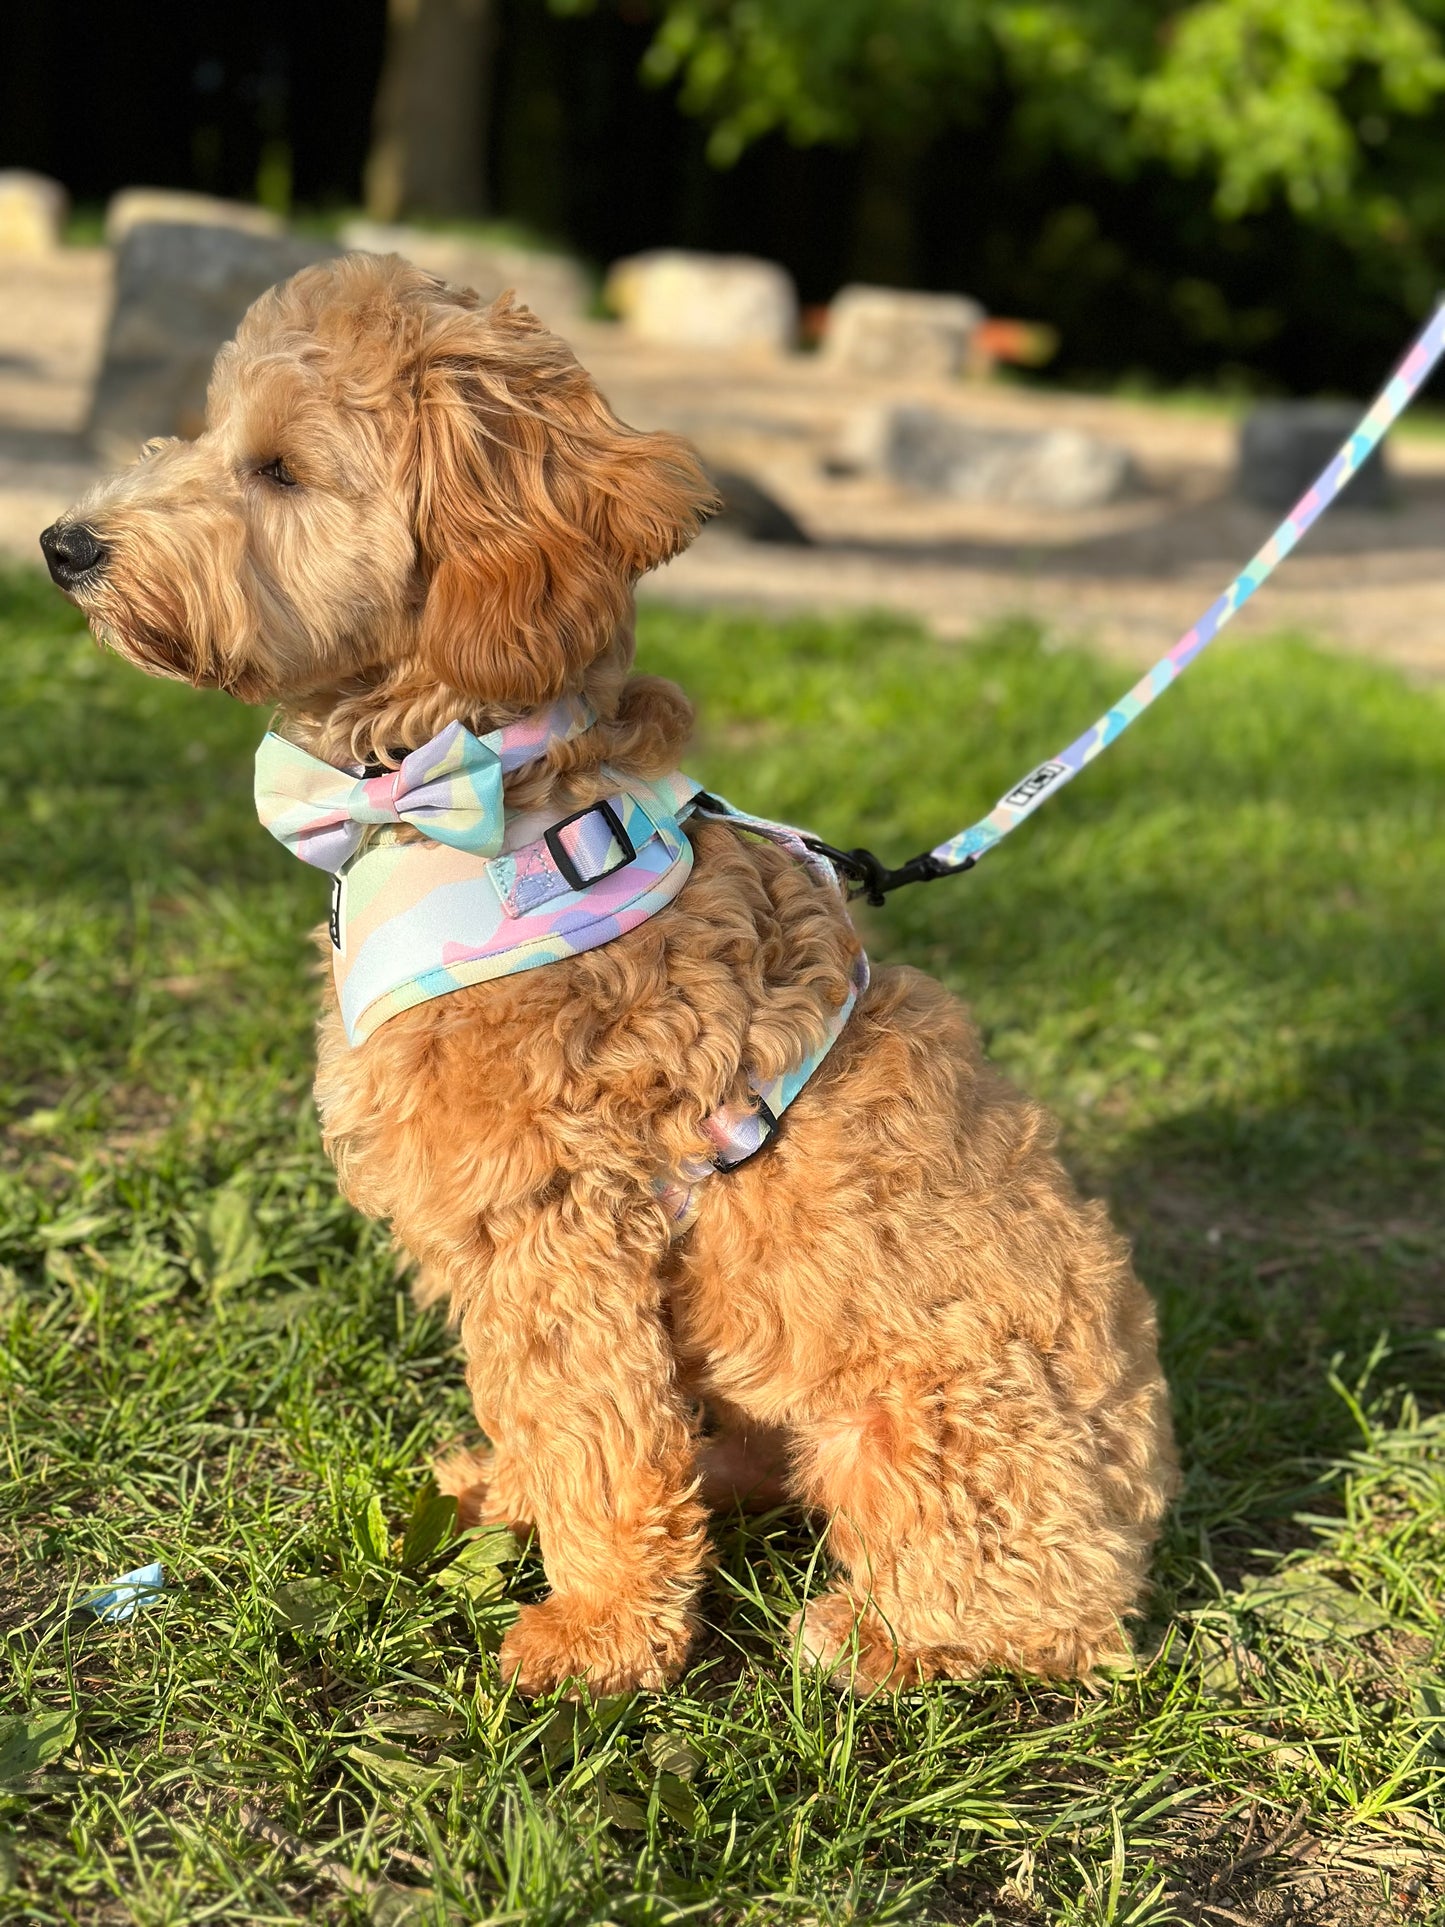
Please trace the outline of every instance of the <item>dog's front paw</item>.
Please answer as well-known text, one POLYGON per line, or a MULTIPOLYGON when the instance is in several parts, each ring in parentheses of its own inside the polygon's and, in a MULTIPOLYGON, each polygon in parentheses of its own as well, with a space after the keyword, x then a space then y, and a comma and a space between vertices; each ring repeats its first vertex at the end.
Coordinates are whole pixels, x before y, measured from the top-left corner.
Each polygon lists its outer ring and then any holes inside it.
POLYGON ((624 1614, 595 1603, 556 1595, 524 1608, 503 1641, 500 1653, 501 1674, 527 1696, 540 1695, 569 1682, 586 1685, 595 1695, 641 1690, 662 1690, 677 1676, 686 1658, 690 1628, 667 1615, 648 1615, 635 1609, 624 1614))

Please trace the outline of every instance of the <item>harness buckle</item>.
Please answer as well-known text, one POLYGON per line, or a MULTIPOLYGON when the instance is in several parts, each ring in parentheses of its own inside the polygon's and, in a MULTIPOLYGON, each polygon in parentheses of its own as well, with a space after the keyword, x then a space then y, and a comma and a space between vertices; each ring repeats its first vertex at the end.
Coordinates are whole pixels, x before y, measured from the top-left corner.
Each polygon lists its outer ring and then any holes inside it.
POLYGON ((609 802, 604 800, 585 807, 550 827, 545 833, 544 840, 549 853, 560 874, 574 891, 583 891, 617 872, 635 859, 637 850, 618 815, 609 802), (611 844, 620 852, 615 859, 590 875, 584 877, 562 839, 562 832, 589 817, 600 817, 606 825, 611 844))
POLYGON ((754 1109, 749 1113, 746 1122, 751 1123, 754 1119, 761 1127, 757 1143, 744 1147, 740 1144, 729 1144, 729 1151, 736 1150, 736 1155, 729 1155, 719 1148, 712 1160, 715 1171, 728 1173, 738 1168, 755 1156, 770 1143, 778 1128, 778 1117, 761 1095, 754 1093, 754 1109))

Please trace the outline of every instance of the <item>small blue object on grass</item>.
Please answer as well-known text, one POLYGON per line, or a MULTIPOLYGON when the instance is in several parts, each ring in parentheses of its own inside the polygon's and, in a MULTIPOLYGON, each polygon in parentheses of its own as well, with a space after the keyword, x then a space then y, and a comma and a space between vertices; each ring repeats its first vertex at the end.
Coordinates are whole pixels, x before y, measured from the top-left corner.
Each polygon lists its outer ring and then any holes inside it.
POLYGON ((122 1575, 104 1588, 91 1593, 77 1601, 78 1607, 91 1612, 104 1621, 119 1622, 129 1620, 138 1608, 153 1603, 164 1589, 163 1567, 158 1563, 153 1563, 122 1575))

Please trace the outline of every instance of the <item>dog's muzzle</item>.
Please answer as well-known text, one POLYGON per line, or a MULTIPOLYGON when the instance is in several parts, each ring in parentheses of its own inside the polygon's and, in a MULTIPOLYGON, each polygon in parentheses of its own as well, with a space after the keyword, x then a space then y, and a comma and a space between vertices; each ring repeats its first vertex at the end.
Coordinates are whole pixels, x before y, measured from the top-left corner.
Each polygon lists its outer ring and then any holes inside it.
POLYGON ((50 574, 56 585, 65 590, 74 589, 99 570, 107 558, 108 550, 91 529, 82 524, 57 523, 44 530, 39 539, 50 574))

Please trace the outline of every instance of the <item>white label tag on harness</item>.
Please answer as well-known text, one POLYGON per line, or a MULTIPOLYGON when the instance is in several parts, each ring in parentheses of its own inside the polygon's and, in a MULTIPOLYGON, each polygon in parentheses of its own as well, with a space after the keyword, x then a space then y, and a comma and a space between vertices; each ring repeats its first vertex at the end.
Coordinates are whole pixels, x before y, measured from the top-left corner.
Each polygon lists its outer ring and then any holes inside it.
POLYGON ((1058 761, 1046 761, 1033 770, 1001 799, 999 807, 1020 810, 1031 808, 1060 783, 1071 775, 1070 766, 1058 761))
POLYGON ((344 952, 343 937, 343 875, 338 871, 333 877, 329 917, 329 934, 332 945, 339 952, 344 952))

